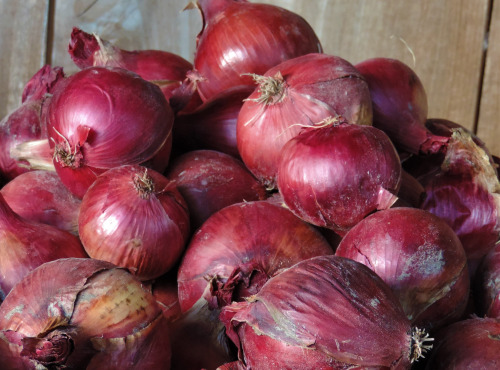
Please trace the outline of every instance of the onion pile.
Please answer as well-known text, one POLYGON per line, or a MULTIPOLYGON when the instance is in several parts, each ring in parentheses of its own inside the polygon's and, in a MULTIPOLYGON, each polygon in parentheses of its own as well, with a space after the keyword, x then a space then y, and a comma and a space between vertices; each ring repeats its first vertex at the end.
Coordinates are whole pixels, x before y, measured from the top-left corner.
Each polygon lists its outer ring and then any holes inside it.
POLYGON ((353 64, 339 55, 324 53, 319 38, 304 18, 282 7, 245 0, 193 0, 185 9, 199 9, 202 21, 192 61, 162 49, 128 50, 74 26, 67 51, 77 71, 67 76, 60 67, 45 65, 24 85, 19 107, 0 121, 0 367, 10 369, 170 369, 195 370, 306 369, 436 369, 445 366, 498 367, 500 298, 500 197, 499 156, 491 153, 481 138, 455 121, 429 116, 427 94, 417 72, 399 60, 379 56, 353 64))

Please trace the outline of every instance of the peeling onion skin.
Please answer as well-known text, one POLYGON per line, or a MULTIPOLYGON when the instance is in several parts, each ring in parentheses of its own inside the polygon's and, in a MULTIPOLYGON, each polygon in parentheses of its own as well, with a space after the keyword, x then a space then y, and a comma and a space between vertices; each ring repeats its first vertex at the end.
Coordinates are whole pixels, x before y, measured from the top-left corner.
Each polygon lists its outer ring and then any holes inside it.
POLYGON ((499 319, 473 317, 452 324, 440 331, 436 336, 435 341, 435 345, 425 368, 427 370, 476 369, 498 369, 500 366, 500 323, 499 319))
POLYGON ((6 201, 15 213, 26 219, 51 225, 76 235, 78 234, 78 217, 81 200, 72 194, 64 185, 61 181, 57 173, 48 171, 38 170, 34 170, 22 174, 8 182, 0 191, 6 201))
POLYGON ((458 320, 463 316, 468 302, 470 286, 466 255, 460 240, 445 221, 427 211, 406 207, 399 207, 379 211, 362 220, 343 237, 336 251, 336 255, 352 259, 369 267, 389 286, 397 297, 406 315, 413 325, 433 331, 458 320))
POLYGON ((73 257, 87 258, 88 256, 80 241, 75 235, 47 224, 27 220, 14 213, 0 193, 0 300, 4 298, 18 282, 32 270, 46 262, 62 258, 73 257))
POLYGON ((268 4, 254 3, 244 0, 197 0, 195 4, 201 13, 203 24, 202 29, 196 38, 196 47, 194 59, 194 68, 200 76, 197 82, 198 91, 202 100, 206 101, 218 93, 228 88, 242 84, 253 85, 252 79, 241 74, 248 73, 262 74, 272 67, 287 59, 315 52, 322 52, 321 44, 316 34, 307 21, 297 14, 280 7, 268 4))
POLYGON ((33 369, 40 365, 57 368, 64 366, 75 369, 133 369, 156 368, 169 369, 171 354, 167 322, 153 296, 144 289, 141 283, 125 270, 106 262, 93 259, 69 258, 47 263, 34 270, 22 280, 0 306, 0 342, 2 366, 7 365, 9 369, 33 369), (62 349, 53 356, 43 356, 50 353, 50 342, 62 349), (45 345, 45 349, 36 351, 37 346, 45 345))
POLYGON ((194 150, 177 157, 170 166, 166 174, 169 179, 175 183, 180 193, 187 204, 189 209, 191 230, 196 230, 215 212, 229 205, 245 201, 265 200, 267 196, 266 189, 257 180, 244 165, 241 161, 227 154, 211 150, 194 150))
POLYGON ((302 127, 311 126, 327 118, 340 116, 351 124, 372 125, 372 103, 367 83, 350 62, 337 56, 318 53, 312 53, 288 60, 271 68, 261 77, 257 76, 258 87, 244 102, 239 114, 236 129, 237 145, 242 160, 254 175, 267 187, 271 189, 276 187, 277 168, 282 149, 285 143, 300 133, 302 127))
POLYGON ((98 175, 113 167, 129 164, 140 164, 149 160, 161 150, 172 130, 174 115, 159 87, 143 79, 134 73, 120 68, 106 67, 90 67, 79 71, 58 84, 48 107, 47 118, 47 126, 50 144, 54 151, 54 166, 64 184, 80 199, 98 175))
POLYGON ((412 328, 399 303, 388 286, 371 270, 361 263, 342 257, 330 255, 311 258, 300 262, 268 280, 258 293, 244 302, 236 302, 223 308, 220 316, 232 341, 238 346, 240 363, 244 369, 262 368, 271 369, 332 369, 356 366, 375 368, 409 369, 411 364, 412 328))
POLYGON ((397 194, 401 185, 402 170, 398 154, 390 140, 384 132, 374 127, 344 123, 329 123, 315 127, 304 128, 302 132, 284 145, 278 168, 278 188, 287 207, 297 216, 314 225, 329 228, 342 235, 364 218, 377 210, 389 208, 397 199, 397 194))
POLYGON ((484 256, 479 265, 474 278, 474 299, 477 312, 477 315, 500 319, 500 242, 486 255, 484 256))
POLYGON ((118 266, 127 268, 140 280, 151 280, 168 272, 179 260, 188 240, 190 227, 189 222, 189 213, 186 203, 172 182, 160 173, 138 165, 124 165, 109 170, 99 176, 88 190, 82 200, 78 222, 80 239, 90 257, 112 262, 118 266))

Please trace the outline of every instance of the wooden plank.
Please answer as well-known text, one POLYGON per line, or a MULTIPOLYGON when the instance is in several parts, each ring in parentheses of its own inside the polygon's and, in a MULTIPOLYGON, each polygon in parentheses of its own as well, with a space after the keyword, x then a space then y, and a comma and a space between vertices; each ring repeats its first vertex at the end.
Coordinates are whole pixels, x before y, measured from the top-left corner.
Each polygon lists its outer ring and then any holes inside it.
POLYGON ((66 0, 56 2, 52 59, 54 63, 63 67, 68 74, 77 71, 67 52, 68 44, 72 28, 76 26, 87 32, 93 32, 127 50, 148 49, 157 49, 166 50, 179 55, 192 62, 196 35, 201 30, 201 17, 198 11, 182 11, 189 1, 183 0, 119 0, 66 0))
POLYGON ((495 1, 493 5, 489 34, 488 47, 486 58, 483 85, 477 131, 478 136, 482 139, 493 154, 500 156, 500 71, 498 67, 500 62, 500 1, 495 1))
POLYGON ((22 1, 2 0, 0 4, 0 109, 0 120, 20 105, 22 90, 26 82, 45 64, 48 14, 48 0, 26 0, 22 1))

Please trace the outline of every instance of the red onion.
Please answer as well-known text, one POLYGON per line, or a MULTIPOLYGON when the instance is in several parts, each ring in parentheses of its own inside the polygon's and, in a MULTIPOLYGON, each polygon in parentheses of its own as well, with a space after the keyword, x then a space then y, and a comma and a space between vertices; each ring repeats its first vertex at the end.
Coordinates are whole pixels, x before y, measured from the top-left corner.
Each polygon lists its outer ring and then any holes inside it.
POLYGON ((426 342, 431 340, 421 331, 412 327, 391 290, 374 272, 362 264, 349 259, 336 256, 319 256, 302 261, 273 277, 254 295, 244 302, 237 302, 223 308, 221 318, 226 327, 226 332, 239 349, 238 356, 243 369, 308 369, 381 368, 406 369, 430 347, 426 342))
MULTIPOLYGON (((178 281, 179 302, 184 315, 177 325, 181 328, 180 332, 199 333, 197 341, 202 348, 210 348, 216 358, 200 353, 198 361, 204 366, 218 361, 218 366, 232 359, 230 348, 226 342, 222 327, 217 318, 219 308, 233 301, 240 301, 256 293, 269 278, 297 262, 318 255, 333 254, 332 248, 317 229, 294 216, 289 210, 266 201, 255 201, 233 204, 220 210, 207 219, 194 235, 189 244, 179 266, 178 281)), ((192 342, 185 342, 184 347, 191 348, 192 342)))
POLYGON ((76 236, 52 226, 27 220, 14 213, 0 193, 0 298, 3 299, 22 278, 35 268, 46 262, 68 257, 88 257, 79 240, 76 236))
POLYGON ((349 258, 366 265, 385 281, 396 295, 406 315, 413 325, 433 330, 458 320, 464 314, 469 296, 469 277, 465 252, 457 236, 445 221, 426 211, 414 208, 401 207, 378 211, 362 220, 345 234, 336 251, 336 255, 349 258))
POLYGON ((481 316, 485 316, 500 319, 500 243, 498 243, 483 257, 477 269, 473 282, 474 300, 477 313, 481 316))
POLYGON ((80 239, 90 257, 107 261, 128 269, 140 280, 149 280, 160 276, 169 271, 179 259, 185 247, 189 234, 189 217, 186 204, 173 183, 156 171, 137 165, 124 165, 109 170, 99 176, 88 190, 82 200, 78 222, 80 239))
POLYGON ((57 173, 39 170, 35 170, 21 174, 9 182, 1 189, 1 193, 12 210, 17 214, 25 219, 51 225, 74 234, 78 234, 78 217, 81 201, 80 199, 73 195, 61 181, 57 173))
POLYGON ((178 298, 177 279, 177 269, 172 269, 167 273, 155 279, 151 283, 151 292, 162 309, 164 315, 169 322, 176 320, 182 315, 178 298))
MULTIPOLYGON (((68 51, 74 63, 81 69, 97 66, 120 67, 136 73, 146 80, 157 83, 160 87, 166 98, 171 104, 175 111, 179 110, 185 106, 178 106, 179 100, 183 100, 186 104, 192 96, 175 96, 180 92, 184 93, 189 91, 180 87, 193 67, 192 63, 178 55, 164 50, 138 50, 130 51, 121 49, 109 41, 103 39, 95 34, 89 34, 74 26, 71 34, 68 51)), ((195 88, 189 94, 195 93, 195 88)))
POLYGON ((479 146, 474 141, 472 137, 463 130, 459 129, 454 131, 448 145, 445 158, 437 173, 429 173, 419 178, 426 191, 426 196, 423 203, 422 208, 444 219, 456 233, 461 241, 466 252, 470 266, 474 265, 498 242, 500 233, 500 183, 498 179, 496 168, 492 166, 490 156, 479 146))
POLYGON ((66 258, 44 264, 25 277, 12 291, 0 307, 0 358, 2 367, 12 369, 59 368, 80 369, 169 369, 171 353, 167 322, 153 296, 143 288, 142 284, 126 271, 103 261, 93 259, 66 258))
POLYGON ((240 158, 240 155, 237 147, 236 130, 238 115, 245 99, 256 89, 252 86, 243 85, 228 89, 218 94, 204 103, 195 110, 187 113, 177 115, 175 119, 173 128, 174 144, 174 153, 184 153, 191 150, 208 149, 215 150, 240 158))
POLYGON ((253 3, 246 0, 198 0, 190 4, 199 8, 202 16, 203 26, 197 38, 194 60, 194 67, 198 75, 197 87, 203 101, 207 100, 226 89, 243 84, 252 85, 251 77, 241 75, 247 73, 262 74, 272 67, 288 59, 314 52, 322 52, 320 41, 307 21, 297 14, 277 6, 269 4, 253 3))
POLYGON ((27 83, 23 91, 22 104, 0 122, 0 175, 8 181, 33 168, 53 169, 50 148, 46 140, 39 146, 32 145, 38 140, 47 138, 47 131, 44 117, 44 107, 47 103, 49 95, 60 81, 64 79, 63 68, 45 65, 27 83), (38 163, 29 160, 32 158, 38 158, 38 163))
POLYGON ((253 176, 241 161, 227 154, 210 150, 195 150, 181 155, 173 161, 166 174, 169 179, 174 182, 177 188, 188 205, 191 229, 196 230, 210 215, 223 208, 232 204, 247 201, 264 200, 267 196, 266 190, 253 176))
POLYGON ((426 154, 438 152, 445 149, 448 138, 432 134, 425 126, 428 112, 428 103, 425 89, 417 74, 407 65, 396 59, 380 57, 366 60, 355 65, 367 82, 371 93, 373 105, 373 126, 385 131, 399 150, 415 154, 422 153, 426 154))
POLYGON ((498 369, 500 365, 499 357, 500 347, 500 321, 497 319, 473 317, 469 319, 457 322, 443 329, 436 337, 435 346, 425 368, 427 370, 456 369, 498 369))
POLYGON ((425 190, 421 183, 412 175, 403 169, 401 173, 401 185, 397 195, 398 199, 393 206, 405 206, 417 208, 420 208, 425 197, 425 190))
POLYGON ((368 86, 358 71, 348 61, 336 56, 316 53, 298 57, 284 62, 268 70, 264 76, 256 76, 259 86, 245 101, 238 116, 237 129, 237 144, 242 160, 257 178, 270 188, 275 186, 277 166, 283 145, 299 133, 302 127, 312 125, 327 118, 340 116, 349 123, 367 125, 371 125, 372 121, 371 99, 368 86))
POLYGON ((329 228, 342 235, 369 214, 377 210, 389 208, 397 199, 396 195, 400 187, 401 177, 401 166, 398 155, 392 143, 384 132, 374 127, 343 123, 337 123, 333 121, 314 127, 304 128, 302 133, 289 141, 284 145, 278 169, 278 187, 285 203, 293 213, 306 221, 318 226, 329 228))
POLYGON ((76 195, 81 198, 98 175, 106 170, 117 166, 129 164, 140 164, 150 159, 161 150, 171 132, 173 123, 173 113, 159 88, 155 85, 142 79, 136 74, 120 68, 102 67, 90 67, 76 73, 65 80, 54 93, 48 108, 48 128, 50 144, 54 149, 54 165, 64 184, 76 195))

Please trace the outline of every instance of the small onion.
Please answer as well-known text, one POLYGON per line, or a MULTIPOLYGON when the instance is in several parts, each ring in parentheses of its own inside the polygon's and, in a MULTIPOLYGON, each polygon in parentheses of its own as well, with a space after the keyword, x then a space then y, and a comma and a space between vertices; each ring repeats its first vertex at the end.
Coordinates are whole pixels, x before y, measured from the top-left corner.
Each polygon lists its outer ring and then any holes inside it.
POLYGON ((14 213, 0 193, 0 298, 3 299, 19 281, 31 271, 43 263, 66 257, 88 257, 78 238, 70 233, 50 225, 27 220, 14 213))
POLYGON ((445 328, 436 335, 435 342, 435 346, 429 358, 425 368, 427 370, 477 369, 498 369, 500 365, 499 352, 500 354, 500 320, 496 319, 472 317, 452 324, 445 328))
POLYGON ((88 190, 82 200, 78 222, 80 239, 90 257, 111 262, 118 266, 127 268, 140 280, 149 280, 158 277, 169 271, 179 259, 185 247, 189 234, 189 214, 184 200, 175 187, 167 178, 153 170, 137 165, 124 165, 108 170, 99 176, 88 190))
POLYGON ((9 182, 1 189, 1 193, 8 204, 14 212, 25 219, 47 224, 72 233, 76 235, 78 232, 78 217, 81 201, 80 199, 73 195, 61 181, 57 173, 40 170, 34 170, 21 174, 9 182))
POLYGON ((369 214, 377 210, 389 208, 396 200, 401 181, 401 165, 397 152, 387 135, 376 127, 351 124, 343 122, 339 123, 332 121, 316 127, 304 128, 302 132, 284 145, 278 169, 278 187, 285 203, 290 210, 299 217, 317 226, 329 228, 342 235, 369 214))
POLYGON ((344 59, 333 55, 312 53, 288 60, 271 68, 262 76, 255 76, 259 86, 245 101, 238 116, 236 136, 238 148, 242 160, 255 176, 269 188, 275 187, 277 168, 280 154, 284 144, 299 133, 302 127, 312 125, 327 118, 340 116, 351 124, 372 125, 371 97, 366 82, 352 64, 344 59))
POLYGON ((434 134, 425 127, 428 111, 428 104, 426 92, 422 83, 417 74, 407 65, 396 59, 380 57, 365 60, 355 65, 367 82, 371 93, 373 105, 373 126, 385 131, 399 150, 415 154, 422 153, 426 154, 438 152, 445 149, 448 138, 434 134))
POLYGON ((196 150, 185 153, 174 160, 167 171, 166 175, 175 185, 188 205, 191 229, 196 230, 210 215, 223 208, 232 204, 247 201, 263 200, 268 196, 265 189, 253 176, 241 161, 227 154, 210 150, 196 150))
POLYGON ((171 133, 174 118, 173 113, 160 89, 155 85, 142 79, 136 74, 120 68, 104 67, 89 67, 74 74, 59 84, 48 106, 47 121, 50 146, 54 149, 54 165, 64 184, 76 195, 81 198, 98 175, 106 170, 117 166, 129 164, 140 164, 150 159, 159 152, 171 133))
POLYGON ((250 73, 262 74, 272 67, 285 60, 310 53, 321 52, 322 48, 319 39, 307 21, 297 14, 277 6, 269 4, 253 3, 246 0, 199 0, 191 3, 200 10, 203 22, 203 27, 197 38, 194 60, 194 67, 198 75, 197 87, 203 101, 208 100, 218 93, 234 86, 245 84, 253 85, 251 78, 241 74, 250 73))
POLYGON ((415 208, 401 207, 378 211, 362 220, 345 234, 336 251, 336 255, 352 259, 366 265, 381 277, 398 298, 405 313, 413 325, 433 330, 458 320, 464 313, 469 299, 469 276, 465 252, 459 239, 449 225, 443 220, 429 212, 415 208))
POLYGON ((226 331, 239 350, 238 357, 243 369, 317 369, 378 368, 409 369, 412 362, 420 357, 430 346, 425 343, 430 340, 418 329, 412 328, 399 303, 387 285, 371 270, 364 265, 346 258, 331 255, 314 257, 300 262, 269 279, 257 293, 244 302, 236 302, 223 308, 220 316, 226 327, 226 331))
POLYGON ((67 258, 43 264, 28 275, 14 288, 0 307, 0 361, 5 369, 50 369, 54 368, 83 369, 169 369, 171 354, 167 322, 153 296, 130 273, 109 263, 89 258, 67 258))

